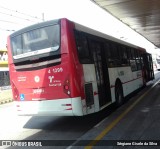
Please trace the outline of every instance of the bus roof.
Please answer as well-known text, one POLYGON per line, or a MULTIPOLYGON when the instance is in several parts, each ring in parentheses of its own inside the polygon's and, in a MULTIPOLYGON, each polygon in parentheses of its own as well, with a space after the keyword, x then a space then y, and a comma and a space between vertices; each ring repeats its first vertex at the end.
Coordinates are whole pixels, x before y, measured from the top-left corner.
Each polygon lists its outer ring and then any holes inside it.
POLYGON ((95 30, 84 26, 79 24, 75 22, 74 21, 77 30, 85 32, 90 34, 93 35, 106 39, 108 39, 108 40, 116 42, 130 47, 136 48, 143 51, 147 51, 145 49, 139 46, 129 43, 114 37, 101 32, 95 30))
MULTIPOLYGON (((93 35, 98 36, 102 38, 104 38, 118 43, 128 46, 139 49, 139 50, 146 51, 145 49, 139 46, 129 43, 114 37, 101 32, 95 30, 85 26, 81 25, 80 24, 73 21, 70 22, 73 22, 75 24, 75 28, 80 31, 82 31, 93 35)), ((44 26, 52 25, 57 24, 61 21, 60 20, 64 19, 70 21, 66 18, 62 18, 60 19, 52 20, 43 22, 29 26, 19 30, 11 34, 10 37, 13 37, 28 31, 32 29, 44 26)))
POLYGON ((26 32, 30 30, 31 30, 42 27, 42 26, 46 26, 58 24, 60 20, 61 19, 55 19, 57 20, 52 20, 39 23, 26 27, 15 32, 10 35, 10 37, 13 37, 26 32))

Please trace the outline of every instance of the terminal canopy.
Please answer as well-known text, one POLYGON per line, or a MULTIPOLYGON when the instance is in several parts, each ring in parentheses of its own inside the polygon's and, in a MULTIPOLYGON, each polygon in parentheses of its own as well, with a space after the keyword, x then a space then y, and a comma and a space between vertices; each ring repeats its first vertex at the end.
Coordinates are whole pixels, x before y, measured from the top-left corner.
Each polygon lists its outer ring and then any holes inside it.
POLYGON ((156 47, 160 48, 160 0, 91 0, 103 9, 105 10, 117 18, 121 21, 129 26, 134 30, 143 36, 148 40, 153 43, 156 47))

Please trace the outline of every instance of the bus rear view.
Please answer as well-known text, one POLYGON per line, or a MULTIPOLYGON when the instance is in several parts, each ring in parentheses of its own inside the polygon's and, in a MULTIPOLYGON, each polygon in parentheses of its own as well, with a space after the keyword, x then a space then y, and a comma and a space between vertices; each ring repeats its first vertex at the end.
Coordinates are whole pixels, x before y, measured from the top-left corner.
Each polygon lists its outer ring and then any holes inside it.
POLYGON ((81 101, 80 97, 75 96, 73 92, 71 87, 72 81, 71 77, 73 77, 71 72, 72 66, 70 65, 71 61, 69 54, 68 45, 68 40, 66 34, 63 32, 67 32, 65 25, 67 21, 65 20, 54 20, 41 23, 25 28, 14 33, 8 37, 8 45, 9 61, 10 75, 13 95, 17 108, 18 114, 21 115, 67 115, 71 116, 76 115, 82 115, 82 110, 78 111, 79 108, 73 108, 73 105, 75 105, 74 107, 81 101))
POLYGON ((41 23, 25 28, 14 33, 8 37, 8 52, 10 75, 10 79, 12 87, 13 95, 19 115, 45 115, 68 116, 82 116, 100 111, 114 103, 118 106, 122 105, 125 101, 125 97, 137 90, 146 85, 146 82, 154 79, 153 64, 151 54, 147 53, 145 49, 139 47, 114 38, 102 33, 63 18, 58 20, 49 21, 41 23))

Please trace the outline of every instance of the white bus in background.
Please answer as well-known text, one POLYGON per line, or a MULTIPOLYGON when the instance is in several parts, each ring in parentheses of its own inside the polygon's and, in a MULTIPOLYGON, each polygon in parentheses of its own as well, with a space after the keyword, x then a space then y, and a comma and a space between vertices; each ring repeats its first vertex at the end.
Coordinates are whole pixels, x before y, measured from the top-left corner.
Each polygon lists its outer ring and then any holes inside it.
POLYGON ((160 71, 160 54, 154 54, 153 56, 152 54, 153 64, 154 72, 156 70, 160 71))

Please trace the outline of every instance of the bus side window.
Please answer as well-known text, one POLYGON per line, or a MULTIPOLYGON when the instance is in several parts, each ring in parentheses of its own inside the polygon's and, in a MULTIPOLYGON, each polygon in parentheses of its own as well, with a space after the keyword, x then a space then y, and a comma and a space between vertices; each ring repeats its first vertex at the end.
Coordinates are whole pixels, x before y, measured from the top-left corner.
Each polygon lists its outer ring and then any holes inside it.
POLYGON ((143 54, 143 52, 141 51, 139 51, 140 55, 140 59, 141 67, 142 69, 144 67, 143 54))
POLYGON ((112 52, 111 49, 112 51, 111 46, 109 43, 105 43, 105 50, 106 58, 108 66, 109 67, 113 67, 114 63, 112 56, 112 52))
POLYGON ((111 59, 112 57, 114 67, 122 66, 121 65, 121 61, 119 57, 119 45, 114 43, 112 43, 111 48, 111 59))
POLYGON ((130 67, 130 63, 131 55, 130 48, 128 47, 126 47, 127 58, 128 64, 130 67))
POLYGON ((126 48, 121 46, 120 47, 120 54, 121 62, 122 66, 124 66, 128 65, 127 56, 126 48))
POLYGON ((131 69, 132 71, 136 71, 137 69, 136 58, 136 54, 134 49, 133 48, 129 49, 131 50, 131 57, 130 61, 131 69))
POLYGON ((137 65, 137 70, 141 70, 141 66, 140 53, 139 51, 136 51, 137 53, 136 61, 137 65))
POLYGON ((88 46, 88 42, 87 38, 85 34, 77 31, 75 31, 76 43, 78 54, 80 62, 83 64, 91 63, 92 62, 91 59, 90 52, 88 46))

